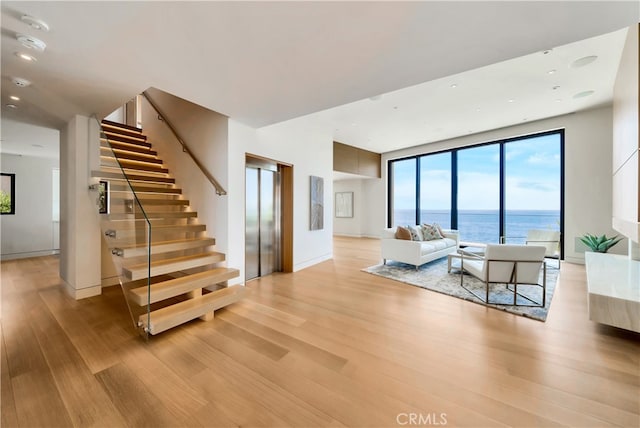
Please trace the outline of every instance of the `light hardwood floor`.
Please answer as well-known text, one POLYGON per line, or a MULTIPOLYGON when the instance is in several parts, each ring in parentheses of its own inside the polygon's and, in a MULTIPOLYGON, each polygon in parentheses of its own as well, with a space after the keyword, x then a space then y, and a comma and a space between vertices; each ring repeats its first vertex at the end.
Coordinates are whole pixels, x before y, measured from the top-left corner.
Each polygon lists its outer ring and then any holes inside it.
POLYGON ((334 259, 293 274, 277 274, 247 283, 250 293, 242 302, 216 312, 213 322, 194 321, 143 342, 134 331, 119 287, 108 288, 102 296, 74 302, 61 289, 56 256, 2 262, 1 427, 180 426, 349 426, 353 427, 439 425, 459 426, 598 427, 613 426, 636 427, 640 425, 640 335, 591 323, 587 318, 585 274, 583 266, 564 263, 547 322, 539 322, 363 273, 360 269, 379 262, 379 241, 371 239, 335 238, 334 259))

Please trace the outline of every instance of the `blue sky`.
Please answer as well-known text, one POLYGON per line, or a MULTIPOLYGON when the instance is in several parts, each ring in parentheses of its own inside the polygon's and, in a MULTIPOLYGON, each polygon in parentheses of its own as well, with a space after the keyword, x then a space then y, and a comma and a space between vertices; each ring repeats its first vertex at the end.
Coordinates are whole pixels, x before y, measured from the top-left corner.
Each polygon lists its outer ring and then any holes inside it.
MULTIPOLYGON (((505 145, 506 169, 506 209, 511 210, 559 210, 560 202, 560 147, 558 134, 554 134, 511 142, 505 145)), ((458 209, 463 210, 497 210, 499 202, 499 145, 488 145, 458 151, 458 209)), ((450 197, 450 153, 442 153, 421 158, 421 205, 423 209, 449 209, 451 204, 450 197)), ((413 209, 415 198, 415 160, 411 159, 406 161, 396 162, 394 168, 394 209, 413 209)))

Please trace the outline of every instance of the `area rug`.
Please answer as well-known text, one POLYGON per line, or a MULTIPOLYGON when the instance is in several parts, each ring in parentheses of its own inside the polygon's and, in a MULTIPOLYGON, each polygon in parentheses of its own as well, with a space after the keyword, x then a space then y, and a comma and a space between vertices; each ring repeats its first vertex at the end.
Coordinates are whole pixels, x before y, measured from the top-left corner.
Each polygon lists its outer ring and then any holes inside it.
MULTIPOLYGON (((447 272, 447 259, 444 258, 422 265, 417 271, 414 266, 398 262, 390 261, 385 265, 381 264, 363 269, 363 271, 379 276, 455 297, 484 305, 482 301, 460 285, 460 275, 459 270, 454 261, 451 274, 447 272)), ((490 304, 486 306, 544 322, 547 317, 558 278, 559 269, 547 267, 546 302, 545 307, 534 307, 490 304)), ((504 284, 492 284, 490 290, 490 302, 508 303, 513 302, 513 291, 507 290, 504 284)), ((518 285, 518 292, 537 302, 541 302, 542 292, 542 287, 527 285, 518 285)), ((470 275, 464 274, 464 285, 476 294, 484 297, 485 289, 484 283, 470 275)), ((517 302, 521 304, 530 304, 532 303, 519 295, 517 302)))

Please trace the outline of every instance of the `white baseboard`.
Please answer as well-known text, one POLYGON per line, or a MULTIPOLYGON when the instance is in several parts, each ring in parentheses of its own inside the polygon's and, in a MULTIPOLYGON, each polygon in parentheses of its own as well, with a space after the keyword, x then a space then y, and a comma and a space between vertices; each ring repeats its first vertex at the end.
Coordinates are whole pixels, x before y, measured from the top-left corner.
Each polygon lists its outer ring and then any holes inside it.
POLYGON ((375 239, 380 239, 379 235, 359 234, 352 234, 338 233, 334 233, 333 236, 340 237, 364 238, 375 239))
POLYGON ((331 253, 324 255, 295 265, 294 264, 293 272, 297 272, 298 271, 314 265, 331 259, 332 259, 334 254, 331 253))
POLYGON ((39 250, 41 251, 26 252, 22 253, 4 254, 0 254, 0 260, 13 260, 27 258, 39 257, 59 254, 59 250, 39 250))
POLYGON ((584 265, 585 263, 584 257, 569 257, 565 256, 564 262, 572 263, 575 264, 579 264, 584 265))

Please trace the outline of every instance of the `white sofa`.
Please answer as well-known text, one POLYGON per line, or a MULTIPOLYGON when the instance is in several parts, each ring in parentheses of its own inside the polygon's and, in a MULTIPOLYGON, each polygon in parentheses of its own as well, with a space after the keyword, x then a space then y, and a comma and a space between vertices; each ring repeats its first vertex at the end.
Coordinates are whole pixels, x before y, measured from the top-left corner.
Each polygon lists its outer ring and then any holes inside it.
POLYGON ((457 230, 443 230, 445 238, 427 241, 418 241, 395 239, 396 228, 384 228, 381 235, 381 248, 383 261, 386 265, 387 259, 414 265, 417 270, 420 265, 429 262, 456 252, 459 246, 459 236, 457 230))

